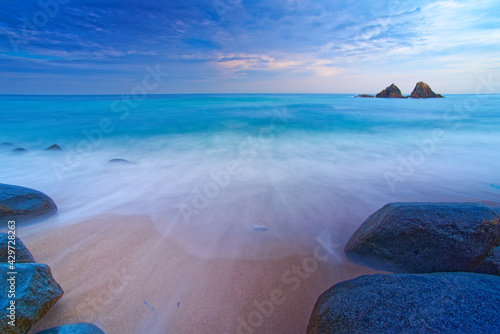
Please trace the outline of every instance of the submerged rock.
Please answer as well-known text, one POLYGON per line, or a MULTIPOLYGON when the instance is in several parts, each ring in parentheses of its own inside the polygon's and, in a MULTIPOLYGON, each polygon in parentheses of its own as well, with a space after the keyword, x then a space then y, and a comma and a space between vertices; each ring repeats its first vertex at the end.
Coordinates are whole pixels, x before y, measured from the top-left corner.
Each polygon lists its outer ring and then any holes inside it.
POLYGON ((338 283, 321 295, 316 303, 310 319, 307 334, 354 333, 484 333, 500 333, 500 277, 496 276, 470 273, 435 273, 433 274, 414 274, 368 275, 338 283))
POLYGON ((388 87, 384 89, 384 90, 377 94, 376 95, 377 98, 404 98, 399 88, 393 83, 388 87))
POLYGON ((18 223, 35 219, 55 214, 57 211, 57 207, 53 200, 43 193, 32 189, 17 186, 2 184, 0 184, 0 220, 14 220, 18 223))
POLYGON ((74 324, 69 324, 56 327, 41 331, 35 334, 106 334, 100 328, 93 324, 87 323, 78 323, 74 324))
POLYGON ((31 254, 19 238, 15 237, 15 240, 9 240, 9 233, 0 233, 0 263, 7 263, 9 259, 8 250, 9 245, 15 248, 15 263, 32 263, 36 262, 31 254), (13 243, 8 241, 14 241, 14 245, 13 243))
POLYGON ((442 95, 434 93, 430 87, 430 86, 425 83, 421 81, 416 84, 416 85, 413 91, 410 96, 412 97, 410 98, 445 98, 442 95))
POLYGON ((374 98, 374 97, 373 95, 365 94, 360 94, 362 95, 358 95, 354 97, 369 98, 374 98))
POLYGON ((62 151, 61 147, 59 145, 55 144, 45 149, 47 151, 62 151))
POLYGON ((19 263, 15 265, 15 275, 7 274, 12 271, 8 264, 0 264, 0 291, 4 292, 0 297, 0 309, 7 314, 0 317, 0 333, 26 333, 37 321, 41 319, 63 294, 63 291, 57 282, 53 279, 50 268, 46 264, 30 263, 19 263), (10 307, 12 310, 11 301, 15 300, 15 328, 8 323, 12 320, 10 307), (10 289, 12 282, 15 282, 15 299, 10 299, 7 293, 10 289), (15 280, 7 280, 13 278, 15 280))
POLYGON ((2 142, 0 145, 1 146, 5 146, 9 147, 13 146, 13 143, 7 142, 2 142))
POLYGON ((108 164, 132 164, 131 162, 125 159, 112 159, 108 161, 108 164))
POLYGON ((25 153, 29 152, 29 151, 23 148, 16 148, 12 150, 13 152, 20 153, 25 153))
POLYGON ((483 204, 471 203, 389 203, 370 216, 366 220, 353 235, 345 246, 345 252, 349 259, 373 268, 395 272, 418 273, 445 272, 456 272, 461 271, 472 272, 479 271, 490 274, 498 274, 498 270, 488 270, 489 266, 482 263, 489 255, 491 250, 500 245, 500 214, 483 204))

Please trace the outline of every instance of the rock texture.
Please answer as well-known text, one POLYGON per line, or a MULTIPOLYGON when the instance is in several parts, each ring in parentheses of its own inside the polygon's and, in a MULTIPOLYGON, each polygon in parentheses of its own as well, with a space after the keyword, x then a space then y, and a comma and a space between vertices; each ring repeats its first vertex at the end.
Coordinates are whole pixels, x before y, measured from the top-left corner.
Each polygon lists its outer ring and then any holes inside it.
POLYGON ((338 283, 320 296, 314 308, 307 330, 307 334, 376 333, 500 333, 500 276, 466 273, 436 273, 434 274, 419 274, 369 275, 338 283))
POLYGON ((37 334, 105 334, 105 332, 95 325, 88 323, 77 323, 75 324, 70 324, 64 325, 57 327, 52 328, 35 333, 37 334))
POLYGON ((6 279, 12 277, 7 273, 11 271, 8 264, 0 264, 0 289, 3 293, 0 299, 0 332, 5 334, 9 333, 26 333, 40 318, 44 316, 63 294, 63 290, 53 279, 50 269, 47 265, 35 263, 19 263, 15 265, 15 307, 15 321, 16 327, 13 327, 8 323, 11 319, 7 315, 11 313, 8 309, 11 299, 7 298, 6 292, 10 290, 10 282, 6 279))
POLYGON ((51 198, 41 192, 31 189, 12 185, 0 184, 0 220, 7 220, 14 219, 18 223, 54 214, 57 212, 57 206, 51 198))
POLYGON ((10 241, 15 241, 15 245, 9 244, 8 233, 0 233, 0 263, 8 263, 8 247, 9 245, 15 248, 15 263, 32 263, 36 262, 31 254, 19 238, 15 237, 15 239, 10 241))
POLYGON ((377 94, 376 95, 377 98, 404 98, 399 88, 393 83, 388 87, 384 89, 384 90, 377 94))
POLYGON ((55 144, 51 146, 46 149, 46 151, 62 151, 61 147, 59 145, 55 144))
POLYGON ((374 98, 374 97, 373 95, 365 94, 360 94, 362 95, 358 95, 354 97, 370 98, 374 98))
POLYGON ((442 95, 434 93, 430 87, 430 86, 425 83, 421 81, 416 84, 416 85, 413 91, 410 96, 412 98, 445 98, 442 95))
POLYGON ((496 275, 500 276, 500 246, 491 250, 489 254, 488 255, 475 270, 475 272, 489 274, 496 275))
POLYGON ((490 274, 498 274, 498 268, 492 268, 498 261, 497 253, 491 251, 500 244, 500 216, 497 212, 482 204, 472 203, 392 203, 386 205, 370 216, 352 236, 345 247, 345 252, 349 259, 373 268, 395 272, 416 273, 447 272, 456 272, 460 271, 473 272, 477 271, 490 274))

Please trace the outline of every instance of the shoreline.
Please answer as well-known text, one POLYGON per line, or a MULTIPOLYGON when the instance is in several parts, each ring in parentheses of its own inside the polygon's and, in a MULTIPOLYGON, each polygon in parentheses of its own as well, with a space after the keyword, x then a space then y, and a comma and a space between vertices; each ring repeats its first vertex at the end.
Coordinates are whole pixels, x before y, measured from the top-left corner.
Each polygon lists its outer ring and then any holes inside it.
POLYGON ((38 262, 48 264, 56 281, 61 285, 65 293, 58 303, 32 328, 31 333, 66 323, 87 322, 96 324, 107 333, 163 333, 167 330, 172 333, 246 333, 252 330, 261 333, 303 333, 306 329, 312 309, 319 295, 336 283, 362 275, 379 272, 349 262, 344 258, 338 262, 328 262, 328 254, 320 245, 315 249, 295 245, 285 240, 280 240, 275 249, 287 249, 298 255, 278 256, 265 259, 217 258, 201 259, 184 251, 178 240, 166 239, 155 227, 151 218, 147 216, 132 216, 106 215, 69 225, 42 228, 38 225, 22 227, 21 238, 38 262))

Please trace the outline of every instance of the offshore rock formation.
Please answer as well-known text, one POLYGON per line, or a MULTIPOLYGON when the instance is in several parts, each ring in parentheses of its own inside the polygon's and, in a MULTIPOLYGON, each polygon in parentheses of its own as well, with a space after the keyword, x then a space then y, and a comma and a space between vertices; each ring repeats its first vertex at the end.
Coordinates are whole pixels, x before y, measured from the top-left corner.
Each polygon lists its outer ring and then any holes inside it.
POLYGON ((434 93, 430 87, 430 86, 425 83, 421 81, 416 84, 416 85, 413 91, 410 96, 412 98, 445 98, 442 95, 434 93))
POLYGON ((374 98, 374 97, 373 95, 365 94, 360 94, 362 95, 358 95, 354 97, 369 98, 374 98))
POLYGON ((399 88, 393 83, 388 87, 384 89, 384 90, 377 94, 376 95, 377 98, 404 98, 399 88))

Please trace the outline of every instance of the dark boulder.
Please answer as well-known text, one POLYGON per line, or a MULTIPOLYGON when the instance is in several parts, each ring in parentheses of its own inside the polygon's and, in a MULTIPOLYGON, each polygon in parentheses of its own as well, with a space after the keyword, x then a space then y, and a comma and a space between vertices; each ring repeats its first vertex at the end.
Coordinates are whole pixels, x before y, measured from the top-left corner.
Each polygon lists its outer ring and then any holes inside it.
POLYGON ((496 274, 498 270, 488 272, 482 264, 489 255, 491 250, 500 245, 500 216, 497 212, 482 204, 472 203, 392 203, 386 205, 370 216, 353 235, 345 246, 345 252, 349 259, 373 268, 395 272, 418 273, 467 271, 472 272, 479 270, 483 273, 496 274))
POLYGON ((69 324, 56 327, 41 331, 35 334, 105 334, 105 332, 95 325, 88 323, 78 323, 74 324, 69 324))
POLYGON ((31 254, 19 238, 15 237, 14 240, 9 239, 9 233, 0 233, 0 263, 7 263, 9 259, 8 254, 9 246, 14 247, 15 255, 15 263, 32 263, 36 262, 31 254), (13 241, 10 244, 9 241, 13 241))
POLYGON ((30 263, 19 263, 15 265, 15 275, 9 274, 12 271, 9 264, 0 264, 0 290, 2 293, 0 296, 0 332, 5 334, 9 333, 25 333, 38 321, 44 316, 63 294, 63 290, 53 279, 50 268, 46 264, 30 263), (15 279, 15 298, 10 298, 7 292, 10 291, 12 282, 11 278, 15 279), (15 313, 15 328, 8 323, 13 320, 12 313, 15 313), (10 311, 12 299, 14 302, 15 312, 10 311))
POLYGON ((433 274, 416 274, 368 275, 338 283, 321 295, 316 303, 310 319, 307 334, 376 333, 500 333, 500 277, 496 276, 470 273, 435 273, 433 274))
POLYGON ((61 147, 59 145, 55 144, 51 146, 47 148, 46 147, 46 151, 62 151, 61 147))
POLYGON ((41 192, 31 189, 12 185, 0 184, 0 220, 15 220, 17 223, 40 218, 55 214, 57 211, 57 206, 51 198, 41 192))
POLYGON ((384 90, 377 94, 376 95, 377 98, 404 98, 399 88, 393 83, 388 87, 384 89, 384 90))
POLYGON ((410 96, 412 98, 445 98, 442 95, 434 93, 430 87, 430 86, 425 83, 421 81, 416 84, 416 85, 413 91, 410 96))
POLYGON ((369 98, 374 98, 374 97, 373 95, 365 94, 360 94, 362 95, 358 95, 354 97, 369 98))

